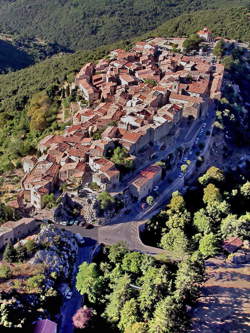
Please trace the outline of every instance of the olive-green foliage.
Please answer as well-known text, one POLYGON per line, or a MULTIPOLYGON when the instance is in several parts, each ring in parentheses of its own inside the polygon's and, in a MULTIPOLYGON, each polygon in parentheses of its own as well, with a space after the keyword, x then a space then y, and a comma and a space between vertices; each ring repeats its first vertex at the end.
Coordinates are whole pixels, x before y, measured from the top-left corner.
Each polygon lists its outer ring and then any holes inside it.
POLYGON ((125 331, 125 333, 148 333, 148 327, 146 323, 142 322, 137 322, 131 325, 131 326, 126 328, 125 331))
POLYGON ((194 225, 200 233, 204 233, 206 234, 211 232, 213 228, 213 223, 212 219, 208 216, 207 215, 205 209, 202 208, 194 214, 194 218, 193 221, 194 225))
POLYGON ((125 274, 112 283, 111 288, 114 291, 109 295, 107 296, 109 301, 108 305, 107 305, 105 313, 108 320, 112 322, 116 322, 120 320, 121 311, 126 302, 130 299, 131 293, 131 289, 129 286, 131 282, 129 275, 125 274))
POLYGON ((225 43, 223 39, 222 39, 218 41, 215 46, 213 50, 213 54, 217 57, 222 57, 224 55, 225 49, 225 43))
POLYGON ((27 116, 29 117, 30 123, 30 130, 42 131, 46 129, 55 119, 57 111, 57 107, 56 105, 52 105, 52 102, 45 91, 43 91, 33 95, 31 99, 28 107, 27 116))
POLYGON ((140 273, 142 261, 143 261, 143 255, 137 252, 133 252, 126 254, 122 262, 122 266, 123 270, 128 272, 135 273, 140 273))
POLYGON ((24 246, 26 249, 28 256, 32 256, 36 250, 37 249, 37 245, 34 240, 30 239, 28 239, 24 245, 24 246))
POLYGON ((102 284, 102 280, 98 275, 97 268, 95 263, 88 264, 87 262, 83 262, 79 267, 79 271, 77 275, 76 282, 76 287, 77 289, 82 295, 86 294, 88 296, 88 300, 93 303, 97 301, 101 294, 102 284))
POLYGON ((184 49, 188 52, 194 50, 198 51, 201 42, 204 40, 201 38, 196 34, 193 34, 187 38, 184 42, 183 45, 184 49))
POLYGON ((221 200, 222 196, 221 198, 220 190, 213 184, 208 184, 204 189, 203 201, 208 205, 213 205, 211 206, 218 204, 221 200))
MULTIPOLYGON (((47 40, 51 42, 55 41, 61 45, 69 47, 73 49, 89 49, 121 39, 125 39, 134 35, 148 31, 170 18, 175 17, 185 12, 211 7, 228 6, 228 1, 222 0, 202 0, 204 1, 192 0, 165 1, 157 0, 125 0, 121 1, 113 0, 100 0, 84 1, 76 0, 72 1, 66 0, 63 1, 59 0, 38 2, 33 0, 18 0, 11 2, 4 0, 0 0, 0 13, 1 31, 23 36, 36 37, 47 40)), ((239 5, 239 0, 231 0, 230 5, 234 4, 239 5)), ((201 27, 205 24, 201 20, 201 27)), ((240 4, 248 2, 244 0, 240 4)))
POLYGON ((16 220, 18 217, 18 215, 13 208, 10 207, 5 205, 5 204, 0 202, 0 225, 6 222, 7 221, 12 220, 16 220))
POLYGON ((250 182, 248 181, 242 185, 240 189, 242 195, 247 198, 250 198, 250 182))
POLYGON ((43 274, 39 274, 35 275, 27 279, 26 283, 29 288, 32 289, 41 288, 45 279, 45 275, 43 274))
POLYGON ((108 192, 104 191, 105 192, 101 192, 98 196, 98 200, 100 204, 100 208, 103 210, 107 209, 109 207, 113 204, 114 204, 115 200, 108 192))
POLYGON ((157 305, 154 315, 153 319, 149 322, 149 333, 164 333, 183 332, 185 328, 183 324, 185 318, 185 314, 182 303, 176 301, 174 297, 168 296, 161 300, 157 305))
POLYGON ((110 245, 108 257, 111 262, 115 264, 117 263, 121 263, 124 257, 128 252, 128 251, 125 246, 126 245, 122 243, 118 243, 111 246, 110 245))
POLYGON ((65 52, 68 50, 64 47, 60 47, 57 43, 50 43, 42 42, 38 40, 30 38, 17 36, 8 36, 8 40, 1 40, 1 34, 0 37, 0 74, 5 73, 10 71, 19 70, 28 66, 32 65, 36 62, 43 60, 48 57, 60 52, 65 52))
POLYGON ((51 194, 46 194, 44 195, 42 200, 43 202, 44 207, 51 208, 55 207, 57 203, 55 197, 53 193, 49 193, 51 194))
POLYGON ((4 251, 3 254, 3 260, 4 260, 11 263, 17 261, 17 253, 12 243, 9 242, 6 246, 4 251))
POLYGON ((241 238, 250 240, 250 213, 246 213, 248 214, 243 215, 238 218, 236 214, 231 214, 224 218, 221 223, 221 227, 220 227, 223 238, 225 239, 230 236, 239 237, 241 238))
MULTIPOLYGON (((231 4, 227 1, 224 3, 226 8, 214 9, 206 10, 198 11, 190 13, 186 13, 170 20, 161 25, 156 29, 145 35, 144 37, 153 36, 172 37, 189 36, 202 28, 202 27, 207 26, 213 32, 215 36, 220 36, 233 39, 245 41, 250 41, 250 36, 248 16, 249 10, 244 8, 231 8, 232 2, 231 4)), ((239 1, 235 2, 235 6, 240 5, 244 6, 244 3, 239 4, 239 1)), ((210 2, 214 7, 214 3, 210 2)), ((245 4, 250 3, 246 1, 245 4)))
POLYGON ((169 232, 163 235, 162 239, 161 240, 161 247, 169 251, 173 252, 176 256, 177 257, 181 256, 182 257, 184 255, 188 248, 188 241, 183 231, 179 228, 171 228, 169 232))
POLYGON ((117 167, 124 167, 125 169, 129 169, 132 167, 133 161, 130 159, 129 158, 130 156, 126 148, 118 146, 118 147, 115 148, 113 154, 111 158, 111 161, 116 164, 117 167))
POLYGON ((204 255, 205 257, 214 256, 218 251, 218 240, 215 234, 211 233, 204 235, 199 244, 199 250, 203 256, 204 255))
POLYGON ((126 301, 122 309, 121 310, 121 316, 120 321, 118 325, 119 328, 124 331, 126 328, 130 327, 137 322, 139 318, 138 313, 138 306, 136 300, 133 298, 129 299, 131 300, 126 301))
POLYGON ((6 279, 10 277, 11 275, 11 271, 9 266, 4 264, 1 264, 0 267, 0 279, 6 279))
POLYGON ((204 175, 203 175, 198 179, 201 184, 203 185, 207 185, 208 183, 221 184, 225 179, 225 178, 222 171, 218 168, 214 166, 213 166, 209 168, 204 175))

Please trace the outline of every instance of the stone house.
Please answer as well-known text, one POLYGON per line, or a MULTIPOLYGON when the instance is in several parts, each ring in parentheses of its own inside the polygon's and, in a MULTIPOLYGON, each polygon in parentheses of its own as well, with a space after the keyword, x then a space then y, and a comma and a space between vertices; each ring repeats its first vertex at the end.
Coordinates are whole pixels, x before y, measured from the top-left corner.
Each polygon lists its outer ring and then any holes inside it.
POLYGON ((156 165, 152 165, 142 170, 136 178, 130 183, 129 188, 130 193, 139 200, 141 200, 147 196, 153 189, 154 186, 160 182, 162 171, 161 167, 156 165))
POLYGON ((31 233, 37 230, 41 222, 41 221, 37 220, 33 218, 23 218, 18 221, 10 221, 5 223, 1 226, 0 227, 0 249, 4 247, 8 242, 14 242, 21 239, 25 237, 31 233))
POLYGON ((22 161, 23 169, 25 173, 27 173, 31 171, 34 167, 37 162, 37 158, 34 156, 27 156, 22 159, 22 161))

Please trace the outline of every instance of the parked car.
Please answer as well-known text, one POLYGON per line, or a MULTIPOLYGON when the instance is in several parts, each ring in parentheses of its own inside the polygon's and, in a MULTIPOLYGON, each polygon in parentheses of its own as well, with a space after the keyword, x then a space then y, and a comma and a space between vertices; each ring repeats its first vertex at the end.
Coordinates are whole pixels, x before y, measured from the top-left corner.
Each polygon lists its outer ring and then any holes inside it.
POLYGON ((60 224, 66 226, 67 225, 67 221, 61 221, 60 224))
POLYGON ((85 240, 84 237, 83 237, 78 233, 74 235, 76 236, 75 237, 78 243, 78 245, 82 246, 83 245, 85 244, 85 240))

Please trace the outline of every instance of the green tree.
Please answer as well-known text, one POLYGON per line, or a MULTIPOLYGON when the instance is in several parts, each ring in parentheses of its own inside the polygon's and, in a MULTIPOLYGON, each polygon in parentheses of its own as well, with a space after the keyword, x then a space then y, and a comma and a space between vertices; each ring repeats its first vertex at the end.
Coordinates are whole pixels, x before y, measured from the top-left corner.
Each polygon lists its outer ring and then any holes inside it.
POLYGON ((176 287, 175 295, 181 300, 185 300, 185 302, 192 302, 198 297, 199 293, 199 288, 200 284, 203 280, 204 276, 204 264, 202 258, 196 256, 196 258, 188 258, 179 263, 175 281, 175 289, 176 287))
POLYGON ((31 239, 29 239, 25 242, 24 246, 26 249, 28 256, 32 256, 35 252, 37 249, 37 245, 35 241, 31 239))
POLYGON ((156 309, 154 313, 153 319, 149 323, 149 333, 167 333, 180 332, 184 331, 185 327, 185 311, 182 304, 178 302, 176 302, 175 298, 171 297, 172 296, 168 296, 163 299, 157 304, 156 309))
POLYGON ((133 298, 131 298, 131 299, 125 302, 121 310, 120 316, 120 320, 117 327, 123 331, 130 327, 139 320, 138 307, 136 300, 133 298))
POLYGON ((188 246, 188 241, 182 229, 178 228, 172 228, 168 233, 164 234, 161 240, 161 245, 163 249, 173 252, 176 256, 181 257, 187 252, 188 246))
POLYGON ((215 46, 213 50, 213 54, 217 57, 222 57, 224 55, 225 41, 222 39, 218 41, 215 46))
POLYGON ((55 197, 54 193, 49 193, 51 194, 45 194, 42 199, 43 205, 45 207, 50 209, 56 206, 57 203, 55 197))
POLYGON ((154 309, 156 304, 165 296, 167 295, 169 291, 170 281, 170 277, 165 265, 162 265, 160 268, 156 267, 148 267, 148 268, 143 275, 139 280, 140 287, 138 300, 140 309, 143 314, 144 319, 148 321, 151 317, 151 315, 154 309))
POLYGON ((3 260, 11 263, 15 262, 17 259, 17 254, 15 249, 13 245, 9 242, 6 246, 3 254, 3 260))
POLYGON ((105 210, 110 207, 111 207, 112 203, 113 205, 115 201, 114 197, 113 197, 107 192, 105 191, 101 193, 98 196, 98 200, 100 204, 100 208, 103 210, 105 210))
POLYGON ((237 215, 233 214, 230 214, 222 220, 221 225, 221 232, 224 239, 230 236, 239 237, 240 237, 244 239, 250 239, 250 213, 246 213, 248 214, 243 215, 238 218, 237 219, 237 215))
POLYGON ((110 322, 117 322, 120 320, 121 310, 126 302, 130 299, 131 293, 131 286, 130 288, 131 280, 127 273, 112 283, 111 287, 113 291, 107 296, 108 300, 108 304, 105 310, 105 314, 107 318, 110 322))
POLYGON ((222 218, 223 218, 230 213, 230 207, 228 203, 224 200, 225 201, 219 202, 213 201, 209 203, 206 207, 206 212, 209 217, 213 220, 213 224, 215 228, 219 228, 219 223, 220 223, 222 218))
POLYGON ((142 254, 138 252, 130 252, 125 255, 122 262, 122 269, 125 271, 137 274, 140 273, 141 269, 142 262, 144 258, 143 254, 142 254))
POLYGON ((88 264, 87 262, 83 262, 79 267, 79 269, 78 273, 76 277, 76 288, 79 292, 82 295, 86 294, 88 296, 88 300, 92 303, 94 303, 98 300, 102 293, 102 285, 103 279, 98 274, 97 269, 97 265, 96 263, 92 263, 88 264))
POLYGON ((198 50, 201 42, 204 40, 197 35, 198 34, 193 34, 184 41, 183 46, 183 48, 187 51, 185 52, 189 52, 193 50, 198 50))
POLYGON ((218 245, 218 240, 216 236, 212 233, 211 233, 204 235, 201 239, 199 243, 199 250, 204 257, 208 257, 213 256, 218 252, 218 248, 217 243, 218 245))
POLYGON ((186 205, 185 206, 185 201, 183 197, 178 193, 173 193, 172 196, 171 200, 167 207, 170 208, 167 210, 168 214, 177 213, 184 210, 186 205))
POLYGON ((187 173, 186 172, 188 168, 188 165, 186 164, 182 164, 181 166, 181 170, 183 173, 187 173))
POLYGON ((169 229, 176 228, 184 229, 188 224, 191 220, 191 215, 186 209, 182 212, 180 212, 172 214, 169 217, 166 224, 169 229))
POLYGON ((131 159, 129 154, 125 147, 121 147, 119 146, 115 148, 113 154, 111 158, 111 160, 117 167, 121 166, 127 169, 131 169, 133 165, 133 160, 131 159))
POLYGON ((209 168, 204 175, 198 178, 198 181, 201 183, 199 184, 205 185, 203 186, 210 184, 208 183, 220 184, 224 182, 225 178, 223 172, 218 168, 214 166, 213 166, 209 168))
POLYGON ((221 203, 222 198, 220 192, 220 190, 213 184, 208 184, 204 189, 203 202, 208 205, 217 205, 220 201, 221 203))
POLYGON ((194 218, 193 222, 198 231, 204 234, 210 233, 211 232, 213 228, 213 224, 211 219, 210 217, 206 215, 206 213, 205 209, 202 208, 194 214, 194 218))
POLYGON ((45 275, 43 274, 39 274, 35 275, 27 279, 26 283, 27 285, 30 289, 34 289, 41 288, 43 284, 45 279, 45 275))
POLYGON ((131 325, 131 326, 126 328, 124 333, 148 333, 148 328, 147 323, 141 322, 137 322, 131 325))
POLYGON ((154 202, 154 200, 153 196, 147 196, 146 201, 149 206, 152 206, 154 202))
POLYGON ((248 198, 250 198, 250 182, 248 181, 242 185, 240 189, 241 194, 245 197, 248 198))
POLYGON ((0 279, 6 279, 10 278, 11 275, 11 271, 9 266, 5 264, 1 264, 0 267, 0 279))
POLYGON ((222 60, 222 62, 224 65, 225 69, 230 70, 234 64, 234 57, 233 59, 232 55, 227 55, 229 56, 224 56, 222 60))
POLYGON ((25 247, 20 244, 19 244, 16 249, 16 255, 17 261, 22 262, 24 262, 27 258, 27 252, 25 247))
POLYGON ((109 247, 109 252, 108 256, 109 260, 113 263, 121 263, 125 255, 129 252, 128 250, 122 242, 115 244, 109 247))

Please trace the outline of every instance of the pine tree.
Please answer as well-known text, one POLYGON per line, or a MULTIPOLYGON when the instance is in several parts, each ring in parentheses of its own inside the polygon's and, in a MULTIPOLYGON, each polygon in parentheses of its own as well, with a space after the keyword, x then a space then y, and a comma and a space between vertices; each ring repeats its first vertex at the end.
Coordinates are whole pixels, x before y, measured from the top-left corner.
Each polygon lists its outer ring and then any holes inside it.
POLYGON ((11 263, 16 261, 17 253, 13 245, 9 242, 6 246, 6 247, 3 254, 3 260, 4 260, 11 263))

